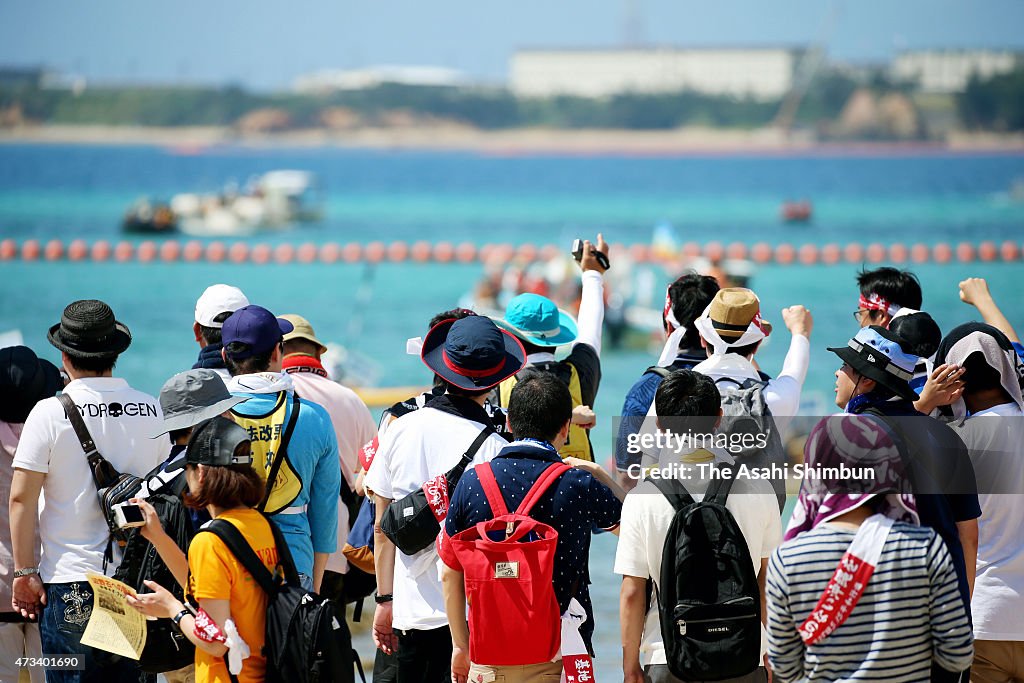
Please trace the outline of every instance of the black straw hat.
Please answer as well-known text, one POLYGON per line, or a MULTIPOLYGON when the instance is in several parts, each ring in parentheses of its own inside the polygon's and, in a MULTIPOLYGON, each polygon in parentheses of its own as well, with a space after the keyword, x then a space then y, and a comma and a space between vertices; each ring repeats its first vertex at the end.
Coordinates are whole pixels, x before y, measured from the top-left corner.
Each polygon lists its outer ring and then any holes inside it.
POLYGON ((50 328, 47 338, 52 345, 73 357, 88 358, 108 358, 115 357, 125 351, 131 343, 132 337, 127 327, 115 319, 113 311, 106 303, 96 300, 81 300, 72 303, 65 308, 60 323, 50 328))

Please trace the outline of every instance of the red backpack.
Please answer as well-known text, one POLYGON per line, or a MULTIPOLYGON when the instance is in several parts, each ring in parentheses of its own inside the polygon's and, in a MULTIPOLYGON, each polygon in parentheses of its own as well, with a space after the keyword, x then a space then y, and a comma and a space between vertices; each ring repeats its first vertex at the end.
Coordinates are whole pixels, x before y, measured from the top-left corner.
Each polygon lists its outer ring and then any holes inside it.
POLYGON ((470 660, 479 664, 497 666, 535 664, 550 661, 559 653, 561 627, 560 612, 553 586, 553 571, 558 535, 555 529, 528 516, 532 507, 561 474, 572 467, 564 463, 555 463, 546 469, 530 489, 515 512, 509 513, 490 466, 487 462, 475 468, 494 517, 451 537, 451 547, 463 568, 469 609, 470 660), (492 539, 502 532, 505 539, 498 541, 492 539))

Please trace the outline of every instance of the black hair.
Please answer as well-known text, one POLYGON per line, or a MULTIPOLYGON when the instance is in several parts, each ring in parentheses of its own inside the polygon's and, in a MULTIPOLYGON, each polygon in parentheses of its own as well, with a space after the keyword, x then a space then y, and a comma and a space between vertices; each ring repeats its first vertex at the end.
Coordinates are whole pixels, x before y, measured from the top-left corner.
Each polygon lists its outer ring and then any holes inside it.
POLYGON ((699 334, 694 325, 694 321, 699 317, 711 302, 720 288, 714 277, 693 273, 688 273, 675 280, 669 287, 668 291, 672 312, 678 323, 687 330, 680 344, 680 348, 699 348, 699 334))
MULTIPOLYGON (((221 344, 222 340, 222 327, 208 327, 200 324, 199 327, 201 337, 206 342, 205 346, 221 344)), ((217 314, 213 319, 214 322, 221 323, 225 322, 234 312, 228 311, 217 314)))
POLYGON ((655 395, 655 405, 658 417, 718 417, 721 407, 721 395, 713 380, 703 374, 684 369, 671 373, 660 384, 655 395))
POLYGON ((270 364, 270 360, 276 345, 263 353, 253 355, 243 359, 232 359, 232 353, 246 354, 252 346, 242 342, 230 342, 224 349, 225 364, 232 377, 240 375, 268 371, 270 364))
POLYGON ((567 385, 552 373, 536 370, 520 373, 518 381, 510 395, 508 409, 508 421, 515 439, 529 438, 552 441, 572 418, 572 399, 567 385))
POLYGON ((890 323, 888 329, 897 339, 902 349, 906 352, 922 358, 930 358, 937 350, 942 338, 941 329, 928 313, 920 312, 895 318, 890 323))
POLYGON ((168 433, 169 439, 172 445, 176 445, 179 439, 189 437, 194 427, 186 427, 180 429, 172 430, 168 433))
POLYGON ((989 364, 981 352, 977 351, 970 354, 965 360, 962 366, 964 370, 965 394, 970 394, 1002 387, 1000 372, 989 364))
POLYGON ((856 279, 862 296, 866 297, 874 293, 899 306, 917 309, 922 309, 922 292, 919 280, 912 272, 887 266, 872 270, 861 270, 856 279))
POLYGON ((88 357, 75 356, 69 353, 67 355, 70 364, 76 369, 84 372, 101 375, 112 370, 116 365, 118 356, 88 357))
POLYGON ((749 344, 741 346, 731 347, 729 348, 728 353, 734 353, 746 357, 752 356, 757 350, 762 340, 749 344))

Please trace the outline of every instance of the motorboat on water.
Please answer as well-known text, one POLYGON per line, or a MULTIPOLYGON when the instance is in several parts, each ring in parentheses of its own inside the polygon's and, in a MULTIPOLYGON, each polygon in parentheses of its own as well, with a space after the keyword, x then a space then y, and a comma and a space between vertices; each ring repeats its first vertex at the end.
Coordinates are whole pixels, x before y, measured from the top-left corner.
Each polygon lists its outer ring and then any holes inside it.
POLYGON ((780 216, 783 221, 789 223, 796 223, 809 222, 813 213, 813 208, 811 202, 807 200, 801 200, 799 201, 788 201, 784 202, 780 210, 780 216))
POLYGON ((246 236, 262 232, 286 230, 298 223, 315 222, 323 219, 323 192, 314 174, 299 170, 275 170, 253 179, 241 190, 234 184, 229 184, 217 194, 182 193, 172 197, 168 204, 144 199, 136 203, 126 215, 123 227, 126 232, 154 233, 179 231, 189 235, 205 237, 219 237, 246 236))

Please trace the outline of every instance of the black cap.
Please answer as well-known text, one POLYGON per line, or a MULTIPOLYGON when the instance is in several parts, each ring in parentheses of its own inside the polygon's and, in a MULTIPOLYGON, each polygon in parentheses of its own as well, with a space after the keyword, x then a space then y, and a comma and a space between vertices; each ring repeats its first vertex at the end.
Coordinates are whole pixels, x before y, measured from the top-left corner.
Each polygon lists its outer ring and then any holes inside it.
POLYGON ((29 413, 38 401, 54 396, 63 385, 59 370, 49 361, 38 358, 32 350, 24 346, 14 346, 0 349, 0 421, 11 423, 24 423, 29 413))
POLYGON ((223 416, 218 416, 196 425, 187 443, 185 460, 188 465, 224 466, 253 463, 249 444, 250 438, 247 430, 223 416), (245 444, 244 448, 238 453, 241 444, 245 444))

